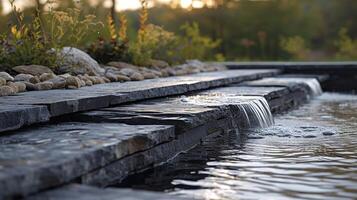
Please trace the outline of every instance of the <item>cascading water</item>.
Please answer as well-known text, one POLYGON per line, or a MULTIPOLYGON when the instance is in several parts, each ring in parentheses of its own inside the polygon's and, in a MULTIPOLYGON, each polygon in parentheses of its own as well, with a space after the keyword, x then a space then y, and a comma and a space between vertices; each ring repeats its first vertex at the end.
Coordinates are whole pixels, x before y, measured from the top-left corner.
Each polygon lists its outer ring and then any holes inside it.
POLYGON ((198 105, 209 106, 214 106, 229 105, 238 109, 232 109, 232 112, 237 112, 232 114, 239 117, 238 118, 234 117, 233 122, 239 124, 238 127, 241 128, 265 128, 270 126, 274 124, 274 120, 268 103, 264 97, 256 96, 233 96, 221 94, 213 94, 209 95, 199 95, 181 98, 181 101, 187 103, 198 105))
POLYGON ((310 89, 312 93, 313 96, 318 96, 322 95, 323 91, 320 84, 318 80, 314 78, 278 78, 282 80, 287 80, 297 82, 302 82, 306 84, 310 89))

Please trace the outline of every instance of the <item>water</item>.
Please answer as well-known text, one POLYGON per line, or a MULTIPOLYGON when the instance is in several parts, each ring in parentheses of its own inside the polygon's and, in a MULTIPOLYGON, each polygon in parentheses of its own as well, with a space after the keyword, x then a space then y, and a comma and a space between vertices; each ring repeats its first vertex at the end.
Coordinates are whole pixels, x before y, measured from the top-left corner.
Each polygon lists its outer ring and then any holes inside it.
POLYGON ((311 91, 313 96, 318 96, 322 95, 323 91, 320 84, 318 80, 314 78, 279 78, 279 80, 286 80, 298 82, 304 82, 309 87, 311 91))
POLYGON ((213 136, 188 152, 180 155, 171 162, 139 175, 131 177, 121 185, 144 189, 162 191, 175 195, 198 199, 319 199, 357 199, 357 96, 331 93, 325 93, 321 96, 316 98, 306 105, 287 114, 276 116, 275 125, 269 128, 258 130, 251 130, 237 135, 233 130, 230 134, 213 136))
POLYGON ((270 126, 274 124, 274 119, 271 113, 269 105, 265 98, 260 96, 245 96, 229 95, 222 93, 215 93, 208 95, 197 95, 186 97, 182 97, 181 100, 182 102, 190 104, 208 106, 214 106, 229 105, 237 107, 237 109, 232 109, 244 114, 238 119, 241 121, 243 128, 249 128, 254 127, 265 128, 270 126))

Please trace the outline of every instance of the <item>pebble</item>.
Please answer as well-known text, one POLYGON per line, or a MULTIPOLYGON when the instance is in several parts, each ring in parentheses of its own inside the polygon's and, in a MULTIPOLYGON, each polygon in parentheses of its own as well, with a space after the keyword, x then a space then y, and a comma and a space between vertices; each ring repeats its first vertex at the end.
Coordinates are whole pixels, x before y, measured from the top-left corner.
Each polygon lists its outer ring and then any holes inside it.
POLYGON ((76 89, 81 87, 81 81, 78 77, 70 76, 71 77, 67 77, 66 80, 66 87, 70 89, 76 89))
POLYGON ((30 74, 19 74, 15 76, 14 79, 15 82, 22 81, 30 82, 30 79, 34 76, 30 74))
POLYGON ((134 73, 129 76, 131 80, 136 81, 140 81, 145 79, 143 75, 141 73, 137 72, 134 73))
POLYGON ((124 75, 117 75, 117 77, 118 81, 125 82, 125 81, 129 81, 132 80, 128 77, 124 75))
POLYGON ((47 81, 51 79, 53 79, 57 76, 55 74, 51 73, 45 73, 41 74, 39 78, 41 82, 47 81))
POLYGON ((26 86, 26 90, 29 91, 37 91, 38 89, 38 88, 35 84, 28 82, 23 82, 26 86))
POLYGON ((46 82, 37 83, 36 86, 38 89, 39 90, 51 90, 53 87, 53 83, 48 81, 44 81, 46 82))
POLYGON ((14 79, 11 75, 6 72, 0 72, 0 77, 6 80, 7 81, 14 81, 14 79))
POLYGON ((48 82, 52 82, 53 84, 53 89, 62 89, 66 87, 66 80, 63 78, 58 76, 52 79, 48 80, 48 82))
POLYGON ((7 80, 1 77, 0 78, 0 86, 2 86, 6 85, 7 82, 5 81, 7 80))
POLYGON ((25 83, 21 82, 8 82, 8 86, 12 87, 15 92, 17 93, 21 92, 25 92, 26 91, 26 87, 25 83))
POLYGON ((38 76, 34 76, 30 78, 29 81, 31 83, 36 84, 41 82, 38 76))
POLYGON ((8 86, 0 86, 0 96, 7 96, 16 94, 16 90, 15 92, 12 87, 8 86))

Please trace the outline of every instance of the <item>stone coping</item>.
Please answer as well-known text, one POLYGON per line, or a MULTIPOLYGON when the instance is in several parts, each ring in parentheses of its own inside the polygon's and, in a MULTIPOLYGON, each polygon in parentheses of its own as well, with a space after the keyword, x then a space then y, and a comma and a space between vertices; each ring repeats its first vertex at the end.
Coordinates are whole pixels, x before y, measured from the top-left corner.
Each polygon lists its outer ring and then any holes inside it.
POLYGON ((63 123, 58 125, 49 125, 38 127, 32 130, 26 130, 18 131, 16 134, 0 137, 0 199, 10 197, 27 195, 37 191, 64 184, 69 182, 91 171, 132 154, 146 150, 163 143, 170 141, 174 139, 174 128, 170 126, 155 125, 149 126, 132 126, 123 124, 93 123, 63 123))
POLYGON ((251 62, 214 62, 214 63, 226 65, 228 67, 232 69, 265 69, 263 68, 270 69, 276 68, 279 69, 284 69, 288 68, 293 69, 311 69, 309 70, 323 69, 346 70, 354 69, 357 70, 357 61, 327 61, 305 62, 300 62, 270 61, 259 61, 255 62, 253 61, 251 62))
POLYGON ((49 118, 82 111, 94 110, 124 103, 152 98, 181 94, 193 91, 205 89, 251 80, 272 76, 279 74, 281 70, 227 70, 216 72, 208 72, 183 76, 170 77, 164 78, 152 79, 136 82, 114 83, 100 84, 89 87, 85 87, 74 90, 55 90, 26 92, 11 96, 0 97, 0 119, 10 116, 20 116, 15 114, 20 112, 28 114, 15 118, 14 117, 7 119, 11 122, 0 123, 0 132, 11 130, 15 130, 23 126, 38 123, 49 120, 49 118), (44 116, 49 114, 48 119, 33 116, 32 112, 26 112, 30 108, 39 110, 34 114, 44 116), (39 109, 38 106, 46 106, 47 110, 43 108, 39 109), (27 117, 33 119, 28 121, 27 117), (28 106, 22 109, 21 106, 28 106))

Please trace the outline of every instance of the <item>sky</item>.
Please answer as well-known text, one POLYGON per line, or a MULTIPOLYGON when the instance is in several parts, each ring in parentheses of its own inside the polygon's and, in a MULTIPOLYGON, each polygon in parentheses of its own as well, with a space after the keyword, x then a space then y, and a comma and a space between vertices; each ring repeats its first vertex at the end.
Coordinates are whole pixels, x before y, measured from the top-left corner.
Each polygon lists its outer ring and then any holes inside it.
MULTIPOLYGON (((140 0, 116 0, 117 2, 117 8, 115 8, 119 11, 121 10, 136 9, 140 7, 140 0)), ((199 8, 203 7, 203 4, 201 0, 179 0, 179 6, 180 6, 184 8, 190 8, 191 6, 195 8, 199 8)), ((18 6, 21 7, 29 3, 30 0, 17 0, 15 1, 18 6)), ((7 13, 10 11, 8 0, 4 0, 3 2, 4 6, 4 12, 7 13)), ((110 7, 111 5, 111 0, 106 0, 106 2, 104 4, 105 6, 110 7)), ((157 0, 162 3, 167 3, 171 2, 171 0, 157 0)), ((96 0, 92 0, 93 2, 94 5, 96 1, 96 0)), ((41 0, 43 1, 45 0, 41 0)))

